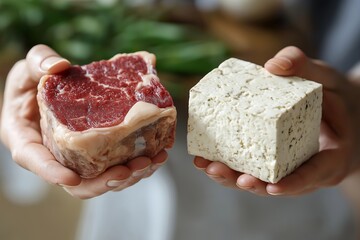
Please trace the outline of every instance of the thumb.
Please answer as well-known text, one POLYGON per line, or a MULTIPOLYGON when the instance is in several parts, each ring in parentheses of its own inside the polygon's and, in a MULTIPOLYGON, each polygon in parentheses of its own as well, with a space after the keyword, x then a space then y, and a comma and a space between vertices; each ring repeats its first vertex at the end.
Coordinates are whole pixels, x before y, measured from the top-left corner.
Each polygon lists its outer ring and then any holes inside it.
POLYGON ((323 84, 324 91, 322 109, 323 107, 322 116, 322 120, 326 122, 332 130, 338 136, 347 136, 349 133, 348 125, 350 120, 346 118, 348 109, 352 108, 350 104, 358 101, 353 101, 352 96, 355 94, 350 94, 351 87, 348 83, 347 79, 333 68, 321 61, 312 59, 310 58, 297 47, 290 46, 281 50, 271 59, 265 63, 265 68, 271 73, 283 76, 297 76, 323 84))
POLYGON ((265 68, 270 72, 277 75, 284 76, 298 76, 307 79, 315 81, 322 84, 325 89, 330 90, 334 90, 341 86, 340 82, 344 82, 343 80, 344 76, 339 73, 334 69, 327 65, 321 61, 312 59, 307 56, 297 47, 289 46, 279 51, 272 59, 268 60, 265 64, 265 68))
POLYGON ((45 45, 39 44, 30 49, 26 57, 27 66, 30 73, 31 78, 37 81, 45 74, 52 74, 60 72, 67 69, 70 65, 69 61, 59 56, 54 50, 49 47, 45 45))

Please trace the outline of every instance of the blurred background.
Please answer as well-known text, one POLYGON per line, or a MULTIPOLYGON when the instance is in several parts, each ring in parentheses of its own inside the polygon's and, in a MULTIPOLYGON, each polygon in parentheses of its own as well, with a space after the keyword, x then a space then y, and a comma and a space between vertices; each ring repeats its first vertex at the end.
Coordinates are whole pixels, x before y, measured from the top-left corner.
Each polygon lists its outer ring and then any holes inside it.
POLYGON ((261 64, 283 46, 291 44, 303 45, 305 38, 299 38, 301 31, 289 25, 289 21, 283 21, 284 16, 279 0, 263 1, 259 4, 252 6, 251 1, 237 1, 238 10, 233 8, 234 0, 172 1, 138 0, 134 1, 98 0, 56 0, 52 1, 44 0, 0 0, 0 55, 1 66, 0 73, 2 83, 12 63, 24 56, 29 49, 36 44, 41 43, 49 45, 74 64, 84 64, 93 61, 112 57, 115 53, 124 52, 131 52, 144 49, 157 55, 157 69, 160 74, 165 74, 164 82, 169 84, 170 90, 175 97, 182 95, 188 80, 197 79, 231 55, 261 64))
MULTIPOLYGON (((232 0, 190 1, 130 0, 126 1, 106 0, 89 1, 85 0, 0 0, 0 70, 1 90, 4 85, 7 73, 15 62, 24 57, 27 51, 36 44, 42 43, 50 46, 74 64, 83 64, 102 59, 107 59, 118 53, 144 50, 157 54, 157 69, 161 80, 170 92, 179 108, 186 105, 188 90, 204 75, 228 57, 233 56, 257 63, 262 64, 284 46, 297 45, 311 53, 306 23, 294 25, 289 17, 284 11, 280 1, 259 1, 236 1, 236 8, 232 0)), ((2 146, 0 154, 0 239, 9 240, 21 239, 40 240, 74 239, 83 201, 72 198, 59 187, 50 186, 13 163, 8 152, 2 146)))

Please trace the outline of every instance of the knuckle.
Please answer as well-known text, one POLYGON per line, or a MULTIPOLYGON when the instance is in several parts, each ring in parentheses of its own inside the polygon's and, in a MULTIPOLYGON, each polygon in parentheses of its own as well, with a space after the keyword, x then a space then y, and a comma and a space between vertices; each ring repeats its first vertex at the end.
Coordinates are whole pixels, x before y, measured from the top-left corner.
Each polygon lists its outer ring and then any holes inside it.
POLYGON ((17 148, 13 148, 11 152, 11 156, 14 161, 21 166, 25 168, 26 167, 24 163, 25 162, 23 158, 23 154, 22 153, 23 151, 21 147, 15 147, 17 148))
POLYGON ((297 47, 292 45, 293 46, 287 46, 285 49, 289 51, 300 53, 302 53, 302 50, 301 49, 297 47))
POLYGON ((13 69, 21 67, 23 67, 24 64, 26 67, 26 59, 20 59, 22 60, 18 60, 13 66, 13 69))
POLYGON ((3 144, 8 147, 8 142, 7 137, 8 139, 7 135, 8 137, 7 130, 9 128, 3 127, 4 125, 1 121, 0 126, 0 139, 3 144))
POLYGON ((17 61, 13 66, 9 72, 7 76, 6 86, 9 82, 13 82, 11 81, 9 81, 15 77, 13 76, 19 74, 19 72, 22 73, 25 71, 23 70, 27 68, 27 64, 25 59, 20 59, 22 60, 17 61))
POLYGON ((38 44, 34 46, 28 51, 26 58, 29 58, 30 57, 35 53, 42 50, 42 49, 47 48, 47 46, 43 44, 38 44))

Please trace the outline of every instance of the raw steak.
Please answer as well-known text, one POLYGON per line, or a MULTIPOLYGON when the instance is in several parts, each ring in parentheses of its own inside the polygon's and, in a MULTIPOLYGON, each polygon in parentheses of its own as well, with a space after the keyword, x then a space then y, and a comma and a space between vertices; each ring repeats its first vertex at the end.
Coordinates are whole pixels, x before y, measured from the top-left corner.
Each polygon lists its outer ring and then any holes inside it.
POLYGON ((43 76, 39 83, 37 96, 41 118, 40 122, 44 143, 50 150, 58 161, 68 168, 72 169, 85 178, 95 177, 111 166, 125 163, 130 159, 140 156, 154 157, 161 149, 172 147, 174 141, 176 118, 176 111, 171 96, 161 84, 156 74, 155 65, 155 56, 146 52, 137 52, 132 54, 118 54, 111 59, 97 62, 82 66, 74 66, 59 74, 43 76))

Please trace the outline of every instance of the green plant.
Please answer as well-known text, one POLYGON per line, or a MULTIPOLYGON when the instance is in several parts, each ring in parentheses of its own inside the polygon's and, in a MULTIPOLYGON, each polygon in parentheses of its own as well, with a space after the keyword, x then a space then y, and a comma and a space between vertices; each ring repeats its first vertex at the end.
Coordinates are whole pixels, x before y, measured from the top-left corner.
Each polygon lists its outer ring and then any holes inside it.
POLYGON ((67 58, 74 64, 84 64, 95 60, 111 58, 115 53, 145 50, 157 55, 157 67, 158 71, 180 74, 204 74, 216 66, 227 57, 227 50, 223 43, 216 40, 197 27, 162 21, 162 11, 146 10, 139 11, 125 5, 122 1, 113 1, 109 4, 103 4, 104 1, 74 0, 1 0, 0 5, 0 48, 5 47, 10 43, 20 48, 25 52, 35 44, 43 43, 52 47, 63 56, 67 58))

